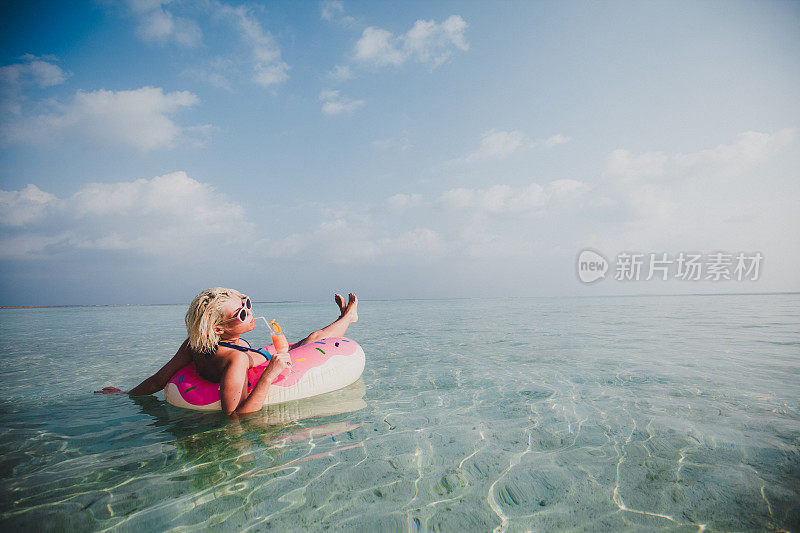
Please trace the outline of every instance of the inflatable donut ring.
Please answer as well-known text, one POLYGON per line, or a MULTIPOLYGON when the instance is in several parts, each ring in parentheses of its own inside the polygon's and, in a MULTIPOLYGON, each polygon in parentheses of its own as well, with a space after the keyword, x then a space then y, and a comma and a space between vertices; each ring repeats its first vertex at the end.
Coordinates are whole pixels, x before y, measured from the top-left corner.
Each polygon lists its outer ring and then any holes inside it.
MULTIPOLYGON (((270 405, 310 397, 340 389, 354 383, 362 374, 365 364, 365 354, 360 345, 351 339, 339 337, 332 337, 313 342, 289 351, 293 366, 284 370, 271 384, 264 405, 270 405)), ((166 401, 175 406, 198 410, 221 410, 220 385, 206 380, 199 375, 193 362, 175 373, 164 388, 166 401)), ((247 370, 248 395, 268 365, 268 361, 263 364, 247 370)), ((264 348, 272 354, 276 353, 275 348, 271 345, 264 348)))

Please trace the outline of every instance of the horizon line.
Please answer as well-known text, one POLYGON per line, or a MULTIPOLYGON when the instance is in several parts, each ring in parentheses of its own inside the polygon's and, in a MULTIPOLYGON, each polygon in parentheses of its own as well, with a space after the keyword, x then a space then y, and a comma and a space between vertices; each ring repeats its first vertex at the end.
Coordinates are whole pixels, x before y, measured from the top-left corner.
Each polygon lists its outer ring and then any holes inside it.
MULTIPOLYGON (((478 300, 511 299, 560 298, 607 298, 630 297, 651 297, 708 296, 728 296, 783 295, 800 294, 800 291, 777 291, 775 292, 741 292, 719 293, 655 293, 588 295, 542 296, 508 296, 486 297, 453 297, 431 298, 387 298, 359 299, 360 302, 367 301, 383 302, 388 301, 428 301, 451 300, 478 300)), ((163 306, 186 305, 182 303, 125 303, 123 304, 78 304, 44 305, 0 306, 0 309, 41 309, 98 307, 130 307, 163 306)), ((256 301, 252 303, 265 304, 310 303, 321 303, 321 300, 277 300, 275 301, 256 301)))

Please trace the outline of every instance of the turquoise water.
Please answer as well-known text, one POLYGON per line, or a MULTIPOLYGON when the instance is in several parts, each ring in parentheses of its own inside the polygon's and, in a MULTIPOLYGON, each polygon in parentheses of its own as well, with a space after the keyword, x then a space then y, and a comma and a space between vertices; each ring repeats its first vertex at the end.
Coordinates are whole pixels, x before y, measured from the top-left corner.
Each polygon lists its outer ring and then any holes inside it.
MULTIPOLYGON (((240 421, 166 406, 161 395, 139 398, 91 394, 106 384, 129 388, 161 366, 183 340, 183 306, 0 310, 0 524, 3 530, 283 530, 311 529, 484 531, 489 530, 753 530, 800 529, 800 294, 775 295, 361 302, 358 322, 348 332, 367 352, 367 365, 362 379, 347 389, 310 400, 272 407, 240 421)), ((335 304, 256 304, 256 313, 277 317, 294 339, 334 319, 335 304)), ((262 329, 248 338, 263 345, 262 329)))

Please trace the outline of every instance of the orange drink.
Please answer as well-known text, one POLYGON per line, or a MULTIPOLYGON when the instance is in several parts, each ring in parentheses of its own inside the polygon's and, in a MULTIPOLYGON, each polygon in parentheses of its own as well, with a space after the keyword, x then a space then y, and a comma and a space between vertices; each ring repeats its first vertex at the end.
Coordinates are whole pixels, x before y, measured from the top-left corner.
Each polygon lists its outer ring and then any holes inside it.
MULTIPOLYGON (((284 335, 281 328, 277 323, 275 319, 274 319, 267 323, 270 330, 272 341, 277 353, 287 353, 289 348, 288 343, 284 335)), ((292 372, 291 368, 293 364, 289 363, 290 371, 290 375, 292 372)))
POLYGON ((280 333, 271 334, 271 339, 277 353, 284 353, 288 352, 288 343, 284 335, 280 333))

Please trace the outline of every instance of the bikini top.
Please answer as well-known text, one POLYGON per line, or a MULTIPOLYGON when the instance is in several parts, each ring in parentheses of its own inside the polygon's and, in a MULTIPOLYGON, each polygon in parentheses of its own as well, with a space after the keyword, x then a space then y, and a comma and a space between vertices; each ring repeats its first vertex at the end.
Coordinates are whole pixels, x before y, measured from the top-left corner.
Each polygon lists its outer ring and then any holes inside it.
MULTIPOLYGON (((262 355, 269 361, 272 356, 267 350, 263 348, 259 349, 254 349, 250 346, 248 341, 242 338, 248 345, 247 347, 239 346, 239 345, 222 341, 218 341, 218 345, 236 350, 242 352, 250 352, 250 351, 258 353, 262 355)), ((205 356, 206 358, 210 358, 213 353, 206 353, 205 356)))

